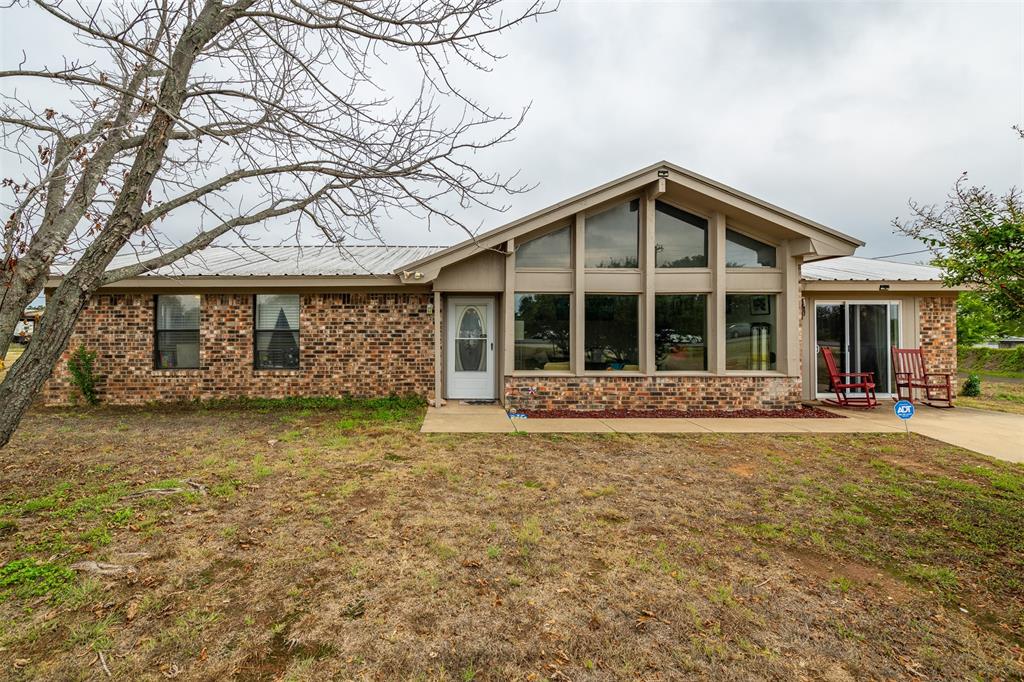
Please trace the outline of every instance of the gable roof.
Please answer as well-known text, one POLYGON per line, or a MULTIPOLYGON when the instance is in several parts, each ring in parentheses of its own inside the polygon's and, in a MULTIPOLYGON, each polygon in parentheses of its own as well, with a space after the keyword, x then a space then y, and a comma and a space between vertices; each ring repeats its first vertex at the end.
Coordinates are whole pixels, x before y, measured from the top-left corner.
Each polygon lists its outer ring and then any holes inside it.
MULTIPOLYGON (((422 270, 427 273, 426 279, 432 279, 440 268, 486 249, 493 248, 508 240, 549 223, 558 221, 621 195, 637 191, 653 183, 665 181, 672 182, 724 203, 757 214, 800 233, 813 240, 813 236, 841 242, 847 252, 864 245, 863 241, 706 177, 667 161, 661 161, 599 186, 494 229, 417 260, 404 264, 402 269, 407 271, 422 270)), ((821 256, 843 255, 829 252, 821 256)))
POLYGON ((933 266, 910 264, 853 256, 848 256, 806 263, 801 266, 802 279, 809 281, 893 281, 936 282, 941 280, 941 270, 933 266))

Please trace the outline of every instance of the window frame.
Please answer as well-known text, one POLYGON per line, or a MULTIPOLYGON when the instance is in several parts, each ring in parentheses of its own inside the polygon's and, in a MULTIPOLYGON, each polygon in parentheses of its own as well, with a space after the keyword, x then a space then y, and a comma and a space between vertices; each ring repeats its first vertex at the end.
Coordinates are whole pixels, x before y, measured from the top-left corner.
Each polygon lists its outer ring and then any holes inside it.
POLYGON ((770 290, 758 291, 739 291, 727 290, 723 302, 722 315, 726 333, 716 342, 722 355, 723 372, 720 376, 730 375, 737 376, 787 376, 787 373, 780 369, 785 352, 783 335, 779 323, 782 313, 779 302, 785 299, 783 292, 770 290), (768 296, 771 300, 772 310, 771 314, 774 321, 773 338, 775 346, 775 358, 774 367, 762 370, 752 369, 731 369, 727 368, 728 358, 728 309, 727 298, 734 295, 741 296, 768 296))
MULTIPOLYGON (((749 273, 782 273, 781 260, 779 251, 781 247, 780 243, 773 239, 768 239, 743 226, 739 226, 727 220, 722 237, 724 250, 722 256, 722 262, 726 272, 749 273), (775 267, 729 266, 726 259, 728 250, 728 231, 733 232, 775 248, 775 267)), ((730 293, 744 293, 742 292, 726 292, 730 293)))
POLYGON ((254 294, 252 299, 253 333, 252 347, 253 355, 253 370, 260 372, 293 372, 302 370, 301 324, 302 294, 285 294, 275 293, 273 294, 254 294), (276 331, 275 329, 260 329, 258 325, 258 297, 268 295, 276 296, 285 295, 293 295, 298 297, 299 319, 298 326, 294 329, 288 329, 297 335, 298 361, 296 367, 261 367, 258 363, 259 356, 258 349, 259 334, 276 331))
MULTIPOLYGON (((643 214, 644 210, 644 195, 640 193, 633 193, 625 196, 604 202, 583 212, 583 224, 580 233, 582 263, 575 264, 582 268, 585 273, 642 273, 644 268, 645 242, 645 234, 643 214), (623 204, 629 204, 635 201, 639 202, 637 212, 637 267, 616 268, 588 266, 586 263, 587 257, 586 245, 587 219, 613 209, 617 206, 623 204)), ((586 293, 601 293, 595 291, 586 293)))
POLYGON ((663 196, 656 199, 653 210, 654 214, 651 221, 653 232, 651 238, 652 246, 656 246, 658 237, 657 214, 657 203, 661 203, 681 211, 694 215, 707 221, 707 225, 704 231, 704 252, 706 264, 700 267, 657 267, 657 255, 654 253, 654 261, 651 266, 655 273, 710 273, 712 269, 711 241, 713 237, 713 232, 715 228, 713 215, 701 210, 690 207, 679 202, 667 199, 663 196))
POLYGON ((655 341, 653 344, 655 356, 651 358, 654 369, 650 376, 710 376, 716 374, 712 365, 712 354, 711 333, 714 327, 710 314, 711 302, 714 293, 698 291, 656 291, 650 294, 655 299, 654 312, 652 316, 650 332, 652 336, 656 333, 657 325, 657 296, 701 296, 704 300, 704 360, 705 370, 659 370, 656 365, 657 346, 655 341))
POLYGON ((152 368, 157 371, 191 371, 203 369, 202 356, 202 327, 203 299, 202 294, 153 294, 153 343, 152 368), (162 331, 195 331, 197 338, 197 365, 187 367, 165 367, 160 364, 160 354, 159 335, 162 331), (159 326, 159 300, 161 296, 165 297, 176 296, 195 296, 199 299, 198 318, 198 326, 194 329, 161 330, 159 326))
POLYGON ((521 290, 513 290, 511 297, 512 303, 512 329, 509 338, 512 349, 511 376, 557 377, 576 376, 574 369, 574 362, 576 338, 578 331, 575 326, 576 295, 570 291, 543 291, 521 290), (567 296, 569 300, 569 370, 543 370, 515 369, 515 345, 516 341, 515 334, 516 309, 515 300, 518 295, 546 295, 567 296))
MULTIPOLYGON (((525 234, 522 240, 516 239, 513 247, 516 257, 515 270, 524 273, 539 273, 550 272, 561 273, 572 272, 575 268, 575 233, 573 221, 559 223, 555 226, 531 232, 527 238, 525 234), (569 265, 565 267, 546 266, 542 267, 524 266, 519 265, 518 251, 521 246, 532 241, 552 234, 563 229, 567 230, 569 238, 569 265)), ((530 292, 534 293, 546 293, 544 292, 530 292)))
POLYGON ((581 320, 583 328, 579 332, 582 344, 583 355, 579 359, 580 376, 648 376, 645 370, 646 354, 645 349, 646 345, 645 330, 644 299, 645 293, 639 292, 592 290, 585 290, 582 295, 583 299, 581 320), (586 300, 587 296, 626 296, 634 298, 636 302, 637 313, 636 326, 637 356, 637 370, 586 370, 587 336, 586 300))

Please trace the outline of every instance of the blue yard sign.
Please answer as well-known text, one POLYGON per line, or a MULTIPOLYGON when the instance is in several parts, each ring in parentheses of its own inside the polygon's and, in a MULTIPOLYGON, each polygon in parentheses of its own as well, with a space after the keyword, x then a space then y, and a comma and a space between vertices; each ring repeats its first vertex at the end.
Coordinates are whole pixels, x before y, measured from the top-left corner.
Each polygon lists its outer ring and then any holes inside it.
POLYGON ((903 420, 908 420, 915 415, 915 408, 912 402, 905 400, 900 400, 894 404, 894 411, 897 417, 903 420))
POLYGON ((894 411, 896 416, 903 421, 908 439, 909 437, 909 420, 915 415, 915 407, 912 402, 905 400, 900 400, 894 404, 894 411))

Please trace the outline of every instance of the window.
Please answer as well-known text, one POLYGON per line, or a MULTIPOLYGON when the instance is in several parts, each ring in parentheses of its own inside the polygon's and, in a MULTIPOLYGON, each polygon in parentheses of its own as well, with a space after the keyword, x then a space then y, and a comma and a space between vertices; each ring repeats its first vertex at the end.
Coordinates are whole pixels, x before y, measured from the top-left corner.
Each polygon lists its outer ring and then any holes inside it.
POLYGON ((773 371, 776 367, 776 296, 772 294, 726 294, 726 370, 773 371))
POLYGON ((162 369, 199 368, 200 295, 161 295, 156 297, 156 323, 155 368, 162 369))
POLYGON ((776 248, 770 245, 729 229, 726 229, 726 266, 732 268, 776 268, 776 248))
POLYGON ((255 369, 297 369, 299 365, 299 319, 300 303, 298 295, 256 295, 255 300, 255 369))
POLYGON ((656 368, 660 371, 703 371, 707 369, 706 350, 706 294, 694 295, 656 295, 655 300, 655 350, 656 368))
POLYGON ((571 241, 570 228, 566 227, 527 241, 516 248, 516 268, 571 268, 571 241))
POLYGON ((585 299, 585 370, 598 370, 639 371, 639 297, 635 295, 600 295, 586 294, 585 299))
POLYGON ((707 233, 708 221, 704 218, 663 203, 659 201, 655 206, 655 259, 657 268, 678 268, 707 267, 707 233))
POLYGON ((585 268, 637 268, 639 264, 638 253, 639 223, 639 200, 634 200, 585 218, 585 268))
POLYGON ((519 370, 570 371, 570 294, 515 294, 514 340, 514 369, 519 370))

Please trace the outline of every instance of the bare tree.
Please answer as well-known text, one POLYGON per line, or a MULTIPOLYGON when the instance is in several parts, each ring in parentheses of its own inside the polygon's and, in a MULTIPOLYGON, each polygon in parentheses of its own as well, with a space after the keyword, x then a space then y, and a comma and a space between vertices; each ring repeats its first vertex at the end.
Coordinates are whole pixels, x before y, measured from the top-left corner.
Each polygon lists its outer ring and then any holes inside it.
POLYGON ((65 349, 79 314, 98 287, 172 264, 230 232, 245 238, 246 228, 285 218, 296 229, 314 230, 333 243, 355 235, 377 234, 380 219, 397 211, 465 227, 449 207, 496 206, 495 198, 523 190, 511 176, 483 172, 474 165, 477 151, 510 139, 526 111, 512 118, 490 111, 452 83, 458 68, 487 69, 497 57, 486 44, 495 34, 550 11, 537 0, 503 14, 499 0, 332 0, 180 0, 141 0, 88 7, 59 0, 19 0, 76 37, 87 59, 0 71, 5 82, 43 81, 69 95, 59 104, 39 106, 6 87, 0 108, 4 152, 17 158, 24 177, 3 179, 10 216, 4 225, 0 266, 0 358, 7 349, 19 315, 40 292, 57 259, 69 262, 27 349, 0 385, 0 446, 5 444, 65 349), (383 67, 415 80, 412 97, 396 97, 376 80, 383 67), (164 220, 181 215, 197 227, 195 233, 175 241, 164 220), (140 252, 139 263, 107 271, 113 257, 129 248, 140 252))

